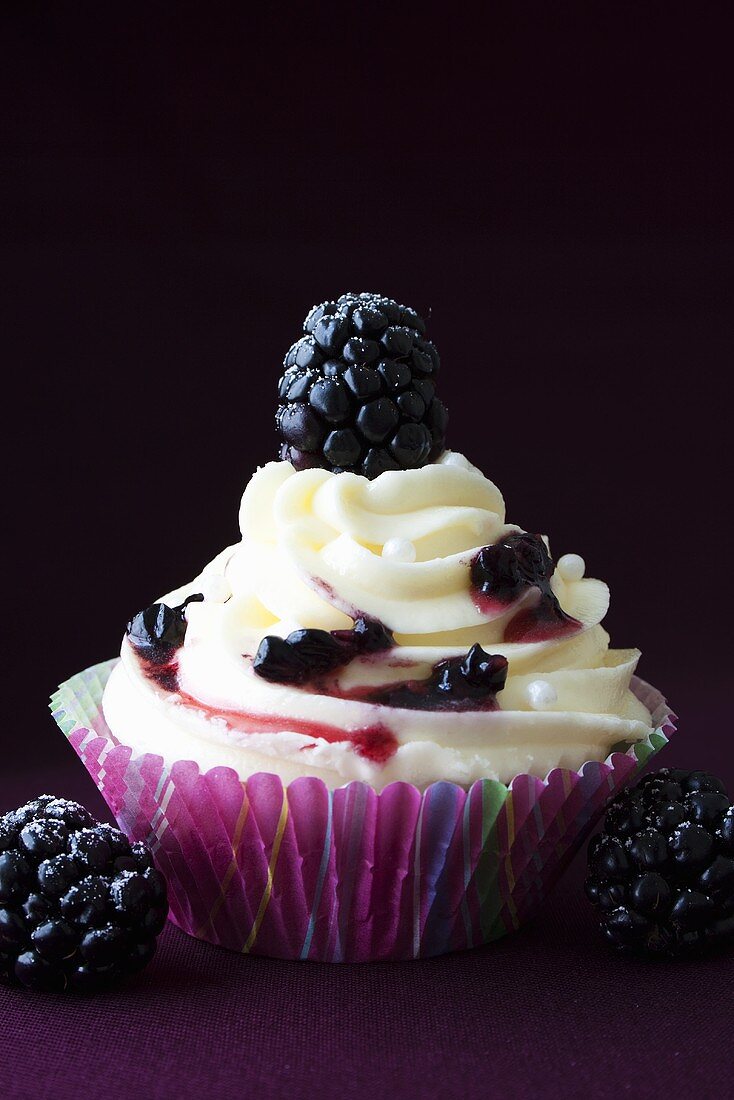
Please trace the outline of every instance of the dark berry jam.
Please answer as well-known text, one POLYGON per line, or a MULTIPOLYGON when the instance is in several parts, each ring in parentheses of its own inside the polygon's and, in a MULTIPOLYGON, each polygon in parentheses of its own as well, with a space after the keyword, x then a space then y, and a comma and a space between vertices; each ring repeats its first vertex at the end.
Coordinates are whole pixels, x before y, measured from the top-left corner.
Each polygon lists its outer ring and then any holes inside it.
POLYGON ((443 660, 435 665, 429 677, 423 680, 410 680, 378 688, 358 689, 353 695, 362 701, 401 709, 418 710, 459 711, 480 710, 489 711, 498 709, 497 695, 505 686, 509 664, 503 655, 489 655, 476 643, 466 655, 443 660))
POLYGON ((384 765, 396 752, 399 744, 395 736, 389 728, 381 724, 361 730, 355 731, 348 737, 358 755, 378 765, 384 765))
POLYGON ((357 687, 346 692, 328 676, 356 658, 391 650, 395 644, 391 632, 377 621, 359 617, 352 630, 327 631, 312 629, 297 630, 284 638, 269 636, 263 638, 253 662, 253 670, 269 682, 293 684, 310 691, 342 698, 405 709, 422 710, 497 710, 496 694, 504 688, 507 674, 507 661, 502 655, 489 655, 477 644, 466 655, 438 662, 427 679, 403 681, 374 688, 357 687))
MULTIPOLYGON (((230 728, 245 733, 280 732, 284 730, 331 743, 350 742, 359 756, 381 765, 385 763, 398 751, 399 743, 392 731, 383 723, 354 730, 346 730, 316 721, 288 716, 261 715, 211 706, 185 693, 181 693, 181 702, 210 717, 224 719, 230 728)), ((303 746, 304 750, 315 746, 310 744, 303 746)))
POLYGON ((178 678, 178 662, 175 660, 168 664, 161 664, 140 659, 141 668, 145 676, 163 690, 170 692, 177 692, 179 687, 178 678))
POLYGON ((164 690, 174 692, 178 690, 178 671, 177 654, 184 641, 187 626, 185 610, 189 603, 203 601, 203 594, 192 594, 180 605, 171 607, 163 603, 155 603, 137 614, 127 623, 126 636, 139 656, 141 668, 147 678, 164 690))
POLYGON ((357 657, 388 651, 395 645, 391 632, 379 622, 364 617, 356 619, 354 628, 349 630, 327 631, 316 629, 300 629, 283 638, 276 636, 266 636, 261 642, 253 662, 253 670, 263 678, 276 683, 304 684, 346 665, 357 657))
POLYGON ((581 629, 581 623, 563 611, 550 585, 555 566, 541 536, 528 533, 519 533, 510 535, 480 550, 471 562, 471 581, 476 606, 483 613, 501 613, 534 589, 536 594, 534 603, 531 596, 525 605, 509 620, 504 633, 504 640, 508 642, 536 642, 573 633, 581 629))
POLYGON ((137 614, 127 623, 126 632, 129 641, 143 659, 152 664, 166 664, 170 663, 176 650, 183 644, 187 627, 185 611, 189 603, 203 601, 203 594, 192 594, 180 605, 171 607, 164 603, 155 603, 137 614))

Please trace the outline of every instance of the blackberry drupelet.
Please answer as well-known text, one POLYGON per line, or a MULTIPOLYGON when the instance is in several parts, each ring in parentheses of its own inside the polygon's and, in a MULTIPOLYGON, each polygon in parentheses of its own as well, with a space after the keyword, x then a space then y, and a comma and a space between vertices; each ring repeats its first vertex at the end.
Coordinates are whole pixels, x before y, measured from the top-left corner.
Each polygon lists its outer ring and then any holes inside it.
POLYGON ((588 898, 599 909, 601 931, 615 948, 634 953, 665 957, 692 953, 734 942, 734 808, 720 780, 704 772, 663 769, 645 777, 636 787, 623 792, 608 808, 603 832, 592 840, 589 849, 589 873, 585 886, 588 898))
POLYGON ((445 448, 447 414, 444 405, 435 395, 435 378, 439 369, 439 355, 433 343, 425 338, 425 321, 414 311, 378 294, 347 294, 313 307, 304 323, 304 336, 292 345, 285 358, 276 423, 283 441, 279 455, 299 469, 322 467, 338 472, 351 471, 372 479, 385 471, 418 468, 438 457, 445 448))
POLYGON ((85 808, 74 802, 46 795, 0 817, 0 979, 38 990, 95 989, 142 969, 154 955, 157 936, 165 924, 168 910, 166 881, 154 867, 150 850, 143 842, 130 843, 123 833, 109 825, 96 822, 85 808))

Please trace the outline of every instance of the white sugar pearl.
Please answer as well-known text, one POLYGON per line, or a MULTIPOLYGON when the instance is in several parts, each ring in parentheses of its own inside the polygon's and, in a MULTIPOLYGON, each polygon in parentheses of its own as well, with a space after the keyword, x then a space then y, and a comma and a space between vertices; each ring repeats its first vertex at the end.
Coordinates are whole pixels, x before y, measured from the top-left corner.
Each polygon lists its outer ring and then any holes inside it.
POLYGON ((538 710, 544 709, 556 702, 558 697, 555 689, 549 682, 541 680, 537 680, 530 683, 527 688, 527 693, 529 702, 532 708, 538 710))
POLYGON ((572 582, 579 581, 584 577, 585 571, 585 563, 583 558, 577 554, 570 553, 562 556, 557 563, 557 567, 561 576, 565 581, 572 582))
POLYGON ((206 602, 223 603, 231 597, 232 593, 230 585, 224 576, 217 574, 209 574, 202 577, 201 590, 206 602))
POLYGON ((416 549, 413 543, 406 539, 395 537, 387 540, 384 544, 382 550, 382 556, 387 559, 398 562, 409 563, 415 562, 416 558, 416 549))

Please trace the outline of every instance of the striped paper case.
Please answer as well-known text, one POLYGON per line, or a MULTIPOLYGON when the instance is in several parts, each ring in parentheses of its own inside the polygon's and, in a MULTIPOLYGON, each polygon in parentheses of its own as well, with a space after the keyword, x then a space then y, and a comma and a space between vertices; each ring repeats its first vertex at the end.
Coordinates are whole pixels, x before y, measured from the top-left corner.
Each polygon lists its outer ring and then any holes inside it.
POLYGON ((656 731, 628 753, 613 753, 605 762, 589 761, 578 771, 556 768, 544 780, 521 774, 508 786, 492 780, 477 781, 467 790, 448 782, 435 783, 424 792, 405 782, 394 783, 380 793, 359 781, 330 792, 319 778, 303 777, 284 787, 277 775, 260 773, 242 782, 231 768, 221 767, 202 774, 195 762, 183 760, 168 765, 157 755, 134 756, 131 748, 114 740, 101 712, 102 692, 116 660, 91 667, 62 684, 51 700, 54 717, 82 760, 127 836, 149 842, 169 885, 172 920, 187 933, 233 950, 285 958, 330 961, 406 960, 468 948, 494 940, 530 919, 600 816, 606 804, 667 741, 674 730, 673 717, 660 693, 637 678, 632 688, 653 714, 656 731))

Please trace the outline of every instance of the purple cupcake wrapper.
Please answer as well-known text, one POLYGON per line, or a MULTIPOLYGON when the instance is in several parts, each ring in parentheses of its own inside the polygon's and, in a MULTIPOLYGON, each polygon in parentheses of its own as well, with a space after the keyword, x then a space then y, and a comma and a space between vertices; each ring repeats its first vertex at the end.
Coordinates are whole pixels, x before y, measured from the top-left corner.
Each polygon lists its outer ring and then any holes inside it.
POLYGON ((138 755, 111 735, 101 709, 103 689, 116 660, 91 667, 62 684, 52 699, 52 712, 129 838, 148 841, 169 884, 171 919, 187 933, 233 950, 292 959, 331 961, 405 960, 469 948, 494 940, 528 921, 596 823, 606 804, 674 733, 674 718, 659 691, 635 677, 631 688, 652 713, 656 731, 628 751, 612 753, 604 762, 588 761, 578 771, 555 768, 543 780, 523 773, 506 785, 490 779, 477 781, 467 790, 448 782, 437 782, 423 792, 407 782, 395 782, 379 793, 363 782, 354 782, 331 792, 319 778, 301 777, 285 787, 277 776, 261 772, 242 782, 234 770, 221 766, 202 774, 196 762, 181 760, 170 766, 155 754, 138 755))

